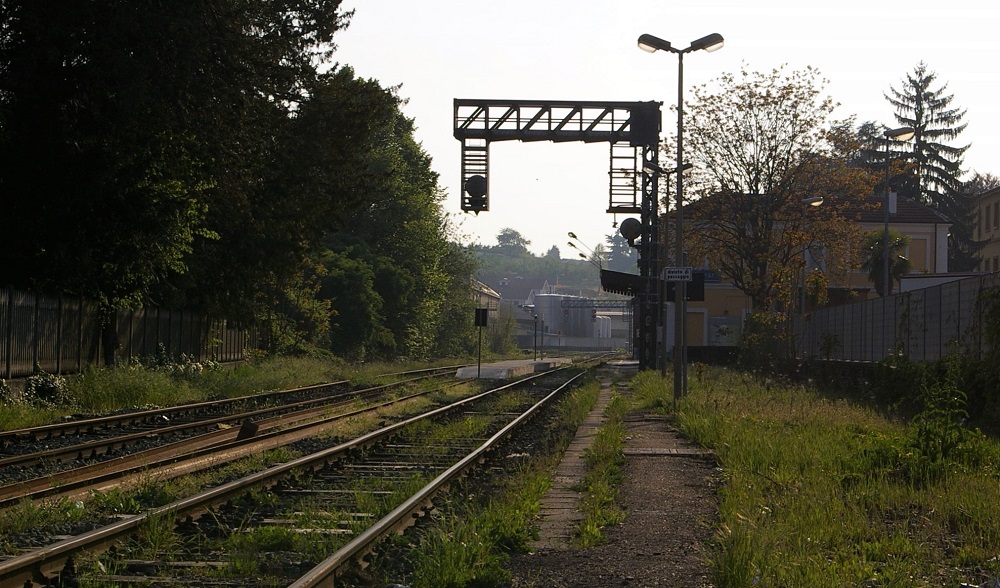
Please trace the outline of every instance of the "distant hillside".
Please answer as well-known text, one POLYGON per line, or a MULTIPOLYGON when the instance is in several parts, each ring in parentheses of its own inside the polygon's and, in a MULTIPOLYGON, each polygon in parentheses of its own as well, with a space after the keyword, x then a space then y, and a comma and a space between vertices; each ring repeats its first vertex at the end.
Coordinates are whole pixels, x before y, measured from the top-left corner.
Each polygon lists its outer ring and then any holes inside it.
POLYGON ((608 236, 608 246, 596 245, 591 260, 578 258, 562 259, 558 248, 554 247, 544 256, 535 256, 526 247, 531 244, 515 229, 505 228, 497 236, 497 246, 472 245, 471 249, 478 262, 477 279, 503 294, 505 298, 524 299, 532 289, 540 289, 546 282, 554 292, 587 297, 601 297, 599 267, 632 273, 637 273, 635 250, 619 235, 608 236))
POLYGON ((494 248, 473 247, 473 251, 479 263, 476 278, 497 291, 510 291, 511 287, 523 284, 528 290, 540 288, 546 282, 562 293, 592 297, 597 296, 600 288, 599 272, 597 267, 589 262, 581 259, 576 260, 562 259, 552 256, 537 257, 527 252, 498 251, 494 248))

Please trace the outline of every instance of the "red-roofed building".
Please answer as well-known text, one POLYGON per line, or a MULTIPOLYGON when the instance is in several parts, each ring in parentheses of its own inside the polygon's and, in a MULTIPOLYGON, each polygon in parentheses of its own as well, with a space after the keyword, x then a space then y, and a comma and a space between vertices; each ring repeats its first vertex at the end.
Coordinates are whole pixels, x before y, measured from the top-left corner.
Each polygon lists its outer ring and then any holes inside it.
MULTIPOLYGON (((926 205, 904 198, 891 197, 889 205, 889 227, 909 236, 910 242, 902 254, 910 260, 911 266, 910 273, 936 274, 948 272, 948 235, 952 223, 948 218, 926 205)), ((884 197, 872 197, 867 199, 865 207, 853 213, 865 232, 880 231, 884 230, 884 197)), ((852 280, 852 285, 861 284, 872 286, 867 279, 867 273, 859 270, 854 273, 862 278, 852 280)))

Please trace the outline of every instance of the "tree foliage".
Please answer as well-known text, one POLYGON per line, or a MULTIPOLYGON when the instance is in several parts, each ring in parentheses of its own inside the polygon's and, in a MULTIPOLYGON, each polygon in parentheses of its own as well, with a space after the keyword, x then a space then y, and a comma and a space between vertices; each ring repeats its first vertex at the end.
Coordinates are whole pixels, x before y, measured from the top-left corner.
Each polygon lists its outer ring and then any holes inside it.
POLYGON ((387 353, 425 355, 461 332, 448 331, 446 314, 470 298, 471 257, 449 247, 447 222, 440 209, 437 182, 428 157, 414 140, 412 122, 401 115, 398 93, 333 62, 335 34, 348 24, 350 13, 340 10, 340 0, 236 1, 151 3, 140 0, 99 0, 71 3, 54 10, 52 3, 4 0, 0 5, 0 190, 4 193, 6 227, 0 238, 0 258, 8 284, 97 297, 110 309, 149 303, 202 309, 216 316, 263 322, 275 349, 296 350, 331 346, 348 354, 387 353))
POLYGON ((961 189, 964 197, 970 199, 974 198, 986 192, 1000 187, 1000 177, 990 173, 981 173, 977 172, 973 174, 972 178, 963 183, 961 189))
POLYGON ((500 230, 496 237, 497 243, 497 247, 509 255, 528 255, 528 247, 532 242, 526 239, 521 233, 514 229, 508 227, 500 230))
POLYGON ((329 56, 333 34, 347 24, 347 15, 338 10, 338 0, 308 0, 250 5, 230 0, 205 4, 99 0, 54 8, 50 3, 10 0, 3 3, 0 26, 0 107, 3 113, 0 152, 5 163, 0 181, 10 201, 9 218, 18 220, 5 235, 1 254, 11 283, 78 293, 98 298, 113 306, 137 303, 188 287, 194 282, 184 277, 206 244, 230 238, 220 220, 238 216, 262 198, 293 115, 316 89, 316 64, 329 56))
POLYGON ((627 273, 638 274, 638 254, 637 249, 629 245, 626 239, 620 233, 616 232, 610 235, 607 235, 605 239, 607 255, 607 269, 627 273))
POLYGON ((754 308, 765 311, 778 304, 788 306, 804 265, 804 251, 809 247, 814 257, 823 258, 827 273, 845 278, 861 240, 857 224, 848 219, 844 211, 858 206, 873 184, 870 175, 848 164, 857 147, 849 123, 831 119, 836 104, 823 94, 825 83, 815 69, 788 72, 780 68, 767 73, 743 71, 738 74, 724 74, 713 85, 697 87, 689 103, 686 133, 689 161, 696 164, 690 191, 701 198, 689 206, 686 239, 694 265, 706 262, 748 295, 754 308), (806 206, 805 199, 823 198, 823 205, 817 208, 806 206))
POLYGON ((900 281, 901 276, 909 272, 911 268, 911 262, 902 255, 910 241, 910 236, 890 228, 888 235, 888 252, 890 261, 889 270, 889 292, 884 292, 884 283, 885 235, 883 231, 874 231, 865 234, 863 244, 863 260, 860 269, 868 272, 868 278, 872 281, 879 296, 891 295, 895 284, 900 281))
POLYGON ((448 243, 450 225, 440 205, 442 198, 437 186, 437 174, 430 169, 430 159, 413 137, 413 121, 398 113, 376 134, 375 147, 365 165, 374 171, 364 189, 365 194, 377 194, 349 217, 344 228, 330 233, 326 241, 331 270, 348 265, 352 271, 332 271, 324 283, 332 298, 331 330, 334 350, 359 356, 391 356, 426 357, 446 349, 453 354, 471 341, 471 317, 467 325, 448 317, 452 312, 472 316, 473 304, 469 281, 475 269, 469 254, 448 243), (349 282, 353 275, 361 278, 361 287, 354 289, 349 282))
POLYGON ((948 144, 963 132, 968 124, 962 122, 966 111, 952 105, 954 95, 946 94, 947 84, 934 88, 938 76, 921 61, 908 73, 898 89, 893 87, 885 97, 896 110, 896 122, 915 129, 911 152, 904 156, 913 166, 918 198, 950 219, 953 223, 949 245, 949 271, 966 271, 976 268, 979 248, 973 232, 974 219, 973 202, 963 194, 961 181, 963 156, 969 145, 958 147, 948 144))

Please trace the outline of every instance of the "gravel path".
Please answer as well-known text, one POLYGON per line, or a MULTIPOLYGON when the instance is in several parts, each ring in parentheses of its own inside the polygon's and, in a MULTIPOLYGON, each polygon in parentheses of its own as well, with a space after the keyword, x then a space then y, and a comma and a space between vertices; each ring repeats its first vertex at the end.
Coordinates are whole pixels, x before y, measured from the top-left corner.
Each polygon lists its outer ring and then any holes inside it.
POLYGON ((624 480, 619 498, 628 515, 622 525, 604 530, 609 541, 595 548, 540 549, 530 554, 512 556, 510 563, 515 588, 643 588, 647 587, 708 588, 712 586, 706 548, 716 517, 716 492, 718 473, 710 457, 684 440, 664 417, 634 413, 626 421, 628 439, 625 454, 624 480))

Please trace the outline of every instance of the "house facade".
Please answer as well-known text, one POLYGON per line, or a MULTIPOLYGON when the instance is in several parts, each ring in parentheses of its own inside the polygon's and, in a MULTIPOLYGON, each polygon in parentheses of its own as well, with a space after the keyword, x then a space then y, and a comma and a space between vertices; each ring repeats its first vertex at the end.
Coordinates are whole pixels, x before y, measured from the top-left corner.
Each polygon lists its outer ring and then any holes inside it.
MULTIPOLYGON (((909 242, 901 254, 910 261, 909 274, 943 274, 948 272, 948 236, 952 223, 948 218, 928 206, 918 202, 890 194, 889 199, 889 228, 909 237, 909 242)), ((870 197, 862 208, 852 213, 865 233, 883 231, 885 220, 885 197, 870 197)), ((855 288, 869 288, 868 298, 876 297, 874 286, 868 279, 867 272, 859 269, 853 272, 848 286, 855 288)))
MULTIPOLYGON (((889 228, 909 237, 909 243, 901 254, 910 260, 910 274, 929 275, 947 273, 949 220, 926 205, 893 195, 887 203, 884 197, 872 196, 856 209, 843 211, 850 218, 854 218, 864 233, 884 231, 886 204, 889 211, 889 228)), ((742 326, 751 309, 751 301, 741 290, 706 267, 707 275, 703 301, 688 301, 685 320, 686 342, 689 347, 731 346, 736 344, 742 335, 742 326)), ((831 276, 828 291, 828 306, 877 297, 876 288, 869 279, 867 271, 856 269, 836 283, 831 276)), ((814 246, 806 253, 806 271, 825 270, 822 246, 814 246)), ((798 294, 807 312, 811 307, 800 289, 798 294)), ((1000 205, 1000 192, 998 192, 992 210, 997 210, 1000 205)), ((672 331, 673 321, 668 317, 667 330, 672 331)), ((1000 226, 995 234, 1000 249, 1000 226)), ((668 346, 674 335, 668 334, 668 346)), ((1000 251, 995 254, 1000 258, 1000 251)))
POLYGON ((1000 188, 995 188, 980 195, 976 201, 976 215, 977 223, 974 233, 976 239, 984 245, 980 253, 980 262, 978 269, 982 272, 995 272, 1000 271, 1000 188))

